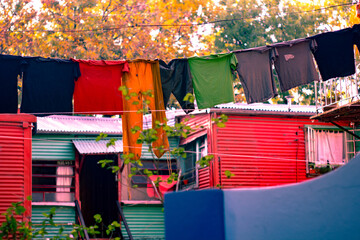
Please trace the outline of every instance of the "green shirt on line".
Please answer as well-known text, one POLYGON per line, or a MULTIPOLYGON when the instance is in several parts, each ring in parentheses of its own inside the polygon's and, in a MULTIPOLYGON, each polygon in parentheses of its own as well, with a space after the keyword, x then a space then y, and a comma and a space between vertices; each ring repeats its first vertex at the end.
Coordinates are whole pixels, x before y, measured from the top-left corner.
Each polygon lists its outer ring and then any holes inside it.
POLYGON ((197 103, 199 109, 210 108, 218 104, 232 102, 234 102, 233 84, 234 76, 231 70, 235 70, 238 63, 237 59, 233 53, 228 53, 224 54, 217 54, 206 56, 196 57, 192 57, 188 59, 190 70, 192 75, 194 91, 197 103))

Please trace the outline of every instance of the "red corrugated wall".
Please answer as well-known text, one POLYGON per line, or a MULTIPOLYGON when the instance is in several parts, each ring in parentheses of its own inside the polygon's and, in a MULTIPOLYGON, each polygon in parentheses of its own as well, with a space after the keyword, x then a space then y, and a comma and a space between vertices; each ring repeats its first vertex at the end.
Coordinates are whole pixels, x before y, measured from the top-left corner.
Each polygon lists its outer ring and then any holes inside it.
MULTIPOLYGON (((26 197, 31 195, 31 138, 31 122, 35 122, 36 120, 35 116, 22 114, 16 115, 0 114, 0 213, 5 212, 7 208, 11 206, 11 203, 15 202, 24 201, 26 197)), ((24 216, 24 220, 31 216, 31 201, 25 201, 24 205, 26 209, 26 212, 24 216)), ((0 222, 4 221, 4 216, 0 215, 0 222)))
POLYGON ((210 188, 211 184, 210 168, 208 167, 204 167, 206 168, 199 169, 199 184, 198 188, 201 189, 205 189, 210 188))
MULTIPOLYGON (((254 187, 267 186, 271 186, 298 182, 306 180, 305 148, 304 125, 319 124, 318 122, 313 122, 307 117, 292 118, 288 117, 228 115, 228 121, 225 128, 219 128, 213 125, 213 138, 214 152, 218 154, 218 163, 219 175, 219 183, 224 188, 254 187), (235 175, 231 178, 227 178, 224 173, 227 169, 235 175)), ((321 123, 321 125, 330 125, 321 123)))

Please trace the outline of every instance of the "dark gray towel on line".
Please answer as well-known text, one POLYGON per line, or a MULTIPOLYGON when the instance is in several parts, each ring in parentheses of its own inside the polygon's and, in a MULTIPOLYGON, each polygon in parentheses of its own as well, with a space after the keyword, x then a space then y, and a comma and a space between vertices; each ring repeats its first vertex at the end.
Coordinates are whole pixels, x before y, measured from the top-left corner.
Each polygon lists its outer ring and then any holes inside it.
POLYGON ((245 93, 246 99, 248 103, 262 102, 274 97, 277 96, 277 92, 275 84, 273 79, 271 59, 272 57, 272 49, 268 46, 263 47, 248 49, 240 51, 234 53, 237 58, 238 62, 237 71, 239 75, 241 83, 243 87, 245 93))
POLYGON ((281 91, 283 92, 295 87, 310 83, 316 80, 317 81, 320 79, 316 70, 313 58, 310 48, 310 40, 304 39, 298 39, 296 40, 282 43, 271 45, 274 49, 275 54, 274 63, 278 76, 281 91))
POLYGON ((189 93, 193 94, 193 90, 192 79, 187 59, 174 59, 167 64, 163 61, 159 60, 161 80, 162 86, 164 103, 166 109, 166 106, 169 100, 171 93, 175 96, 182 108, 186 113, 190 112, 194 110, 194 104, 183 100, 185 96, 189 93))

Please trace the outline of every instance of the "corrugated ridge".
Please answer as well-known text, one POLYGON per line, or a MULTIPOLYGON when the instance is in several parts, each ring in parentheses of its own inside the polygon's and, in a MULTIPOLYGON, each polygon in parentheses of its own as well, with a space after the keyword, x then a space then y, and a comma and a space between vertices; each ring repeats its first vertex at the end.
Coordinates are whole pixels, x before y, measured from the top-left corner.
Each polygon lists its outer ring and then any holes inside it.
POLYGON ((221 174, 221 184, 223 188, 246 187, 272 186, 303 181, 306 180, 305 145, 304 130, 304 124, 312 124, 310 120, 304 118, 300 119, 294 118, 284 119, 256 117, 249 118, 248 116, 230 116, 225 128, 217 128, 217 152, 219 153, 221 174), (227 169, 235 175, 228 179, 224 173, 227 169))
MULTIPOLYGON (((56 206, 56 211, 55 215, 53 219, 54 223, 58 225, 57 227, 49 226, 46 227, 46 231, 49 233, 44 236, 46 238, 51 238, 57 236, 60 228, 61 226, 65 229, 64 230, 63 234, 68 234, 72 231, 73 227, 72 225, 75 224, 75 211, 74 207, 60 206, 56 206)), ((41 228, 41 226, 42 222, 46 219, 43 213, 49 213, 50 209, 54 207, 52 206, 32 206, 32 218, 33 228, 38 229, 36 228, 41 228)), ((39 237, 38 239, 44 239, 39 237)))
POLYGON ((210 188, 210 171, 209 167, 204 167, 206 168, 199 169, 199 189, 205 189, 210 188))
MULTIPOLYGON (((145 206, 124 206, 123 209, 125 216, 127 222, 129 226, 134 239, 165 239, 165 232, 164 217, 163 206, 159 205, 154 206, 150 205, 145 206)), ((128 239, 128 235, 122 223, 122 232, 125 238, 128 239)))
MULTIPOLYGON (((0 123, 0 213, 4 213, 11 205, 11 203, 15 202, 24 201, 25 197, 24 180, 25 169, 24 160, 24 129, 17 123, 8 123, 0 123)), ((4 221, 5 217, 2 215, 0 215, 0 223, 4 221)))

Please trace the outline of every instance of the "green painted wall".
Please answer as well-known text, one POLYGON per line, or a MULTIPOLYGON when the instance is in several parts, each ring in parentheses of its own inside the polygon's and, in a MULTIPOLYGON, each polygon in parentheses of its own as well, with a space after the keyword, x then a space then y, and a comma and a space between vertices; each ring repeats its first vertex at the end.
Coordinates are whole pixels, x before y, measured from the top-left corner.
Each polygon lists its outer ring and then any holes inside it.
MULTIPOLYGON (((56 207, 56 212, 53 221, 59 226, 55 227, 49 226, 46 229, 47 233, 48 232, 45 236, 45 238, 51 238, 55 236, 59 236, 58 233, 61 225, 62 227, 63 225, 64 230, 63 234, 70 234, 73 228, 73 224, 75 224, 75 209, 74 207, 62 206, 32 206, 32 218, 33 228, 36 229, 42 228, 41 227, 42 222, 46 219, 43 213, 49 213, 50 209, 54 207, 55 209, 56 207)), ((39 239, 42 237, 38 237, 39 239)))
MULTIPOLYGON (((131 232, 134 239, 165 239, 165 228, 163 206, 161 205, 154 205, 151 204, 147 205, 133 205, 123 206, 124 215, 129 226, 131 232)), ((123 224, 121 225, 122 232, 125 239, 129 239, 127 233, 123 224)))

